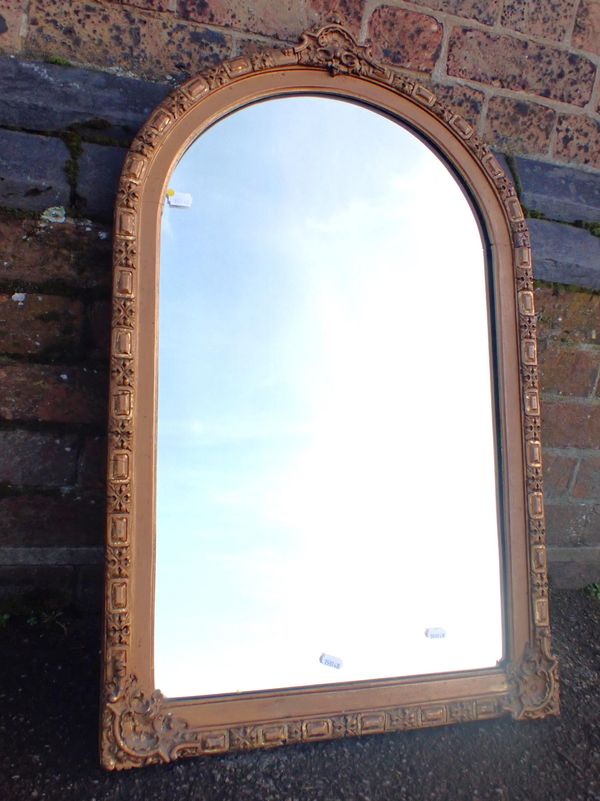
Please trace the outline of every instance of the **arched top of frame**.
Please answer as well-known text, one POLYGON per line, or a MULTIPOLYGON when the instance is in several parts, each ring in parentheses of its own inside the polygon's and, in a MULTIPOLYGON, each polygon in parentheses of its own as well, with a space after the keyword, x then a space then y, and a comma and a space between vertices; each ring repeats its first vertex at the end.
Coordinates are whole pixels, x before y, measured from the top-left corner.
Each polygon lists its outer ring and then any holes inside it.
MULTIPOLYGON (((430 90, 412 78, 398 73, 374 60, 368 47, 359 45, 351 34, 340 25, 331 24, 313 33, 304 33, 299 44, 293 47, 268 50, 227 60, 192 78, 176 89, 157 107, 132 144, 122 175, 117 198, 116 233, 130 237, 135 235, 135 212, 139 199, 139 190, 145 179, 157 151, 168 138, 178 122, 210 97, 234 83, 249 77, 298 68, 320 69, 332 76, 348 76, 383 87, 423 110, 444 127, 452 139, 467 150, 479 164, 501 204, 515 247, 528 248, 530 243, 525 219, 514 186, 491 150, 480 138, 471 124, 430 90)), ((523 252, 519 258, 523 264, 529 261, 527 254, 523 252)))

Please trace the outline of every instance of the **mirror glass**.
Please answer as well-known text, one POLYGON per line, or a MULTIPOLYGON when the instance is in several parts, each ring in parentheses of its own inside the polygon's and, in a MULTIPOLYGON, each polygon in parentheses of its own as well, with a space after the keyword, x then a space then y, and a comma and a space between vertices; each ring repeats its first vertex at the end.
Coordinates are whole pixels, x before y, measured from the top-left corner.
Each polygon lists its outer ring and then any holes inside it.
POLYGON ((194 141, 171 174, 161 231, 156 539, 155 684, 167 697, 185 697, 366 680, 493 667, 503 655, 503 642, 491 357, 484 249, 476 218, 456 179, 441 159, 400 123, 368 108, 332 97, 292 96, 252 104, 219 121, 194 141))

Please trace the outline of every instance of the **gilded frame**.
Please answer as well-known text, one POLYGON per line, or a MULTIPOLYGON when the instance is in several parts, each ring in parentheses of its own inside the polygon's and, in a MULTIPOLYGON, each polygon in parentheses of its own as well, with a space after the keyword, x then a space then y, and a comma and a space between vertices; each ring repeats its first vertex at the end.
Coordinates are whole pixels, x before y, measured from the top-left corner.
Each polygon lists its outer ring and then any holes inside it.
POLYGON ((101 761, 107 769, 121 769, 174 760, 182 757, 433 726, 511 714, 520 720, 558 713, 558 674, 550 639, 541 455, 536 330, 529 232, 514 188, 491 151, 469 123, 418 82, 381 65, 338 24, 304 35, 299 45, 229 60, 186 82, 159 105, 132 144, 123 169, 117 197, 114 236, 114 272, 109 433, 103 685, 101 721, 101 761), (401 119, 441 152, 466 184, 486 230, 495 285, 494 316, 497 333, 498 384, 503 481, 504 586, 506 659, 495 668, 417 678, 374 681, 199 699, 166 699, 153 685, 154 477, 155 462, 157 281, 160 216, 169 171, 190 142, 204 129, 225 114, 259 98, 301 92, 337 95, 370 105, 401 119))

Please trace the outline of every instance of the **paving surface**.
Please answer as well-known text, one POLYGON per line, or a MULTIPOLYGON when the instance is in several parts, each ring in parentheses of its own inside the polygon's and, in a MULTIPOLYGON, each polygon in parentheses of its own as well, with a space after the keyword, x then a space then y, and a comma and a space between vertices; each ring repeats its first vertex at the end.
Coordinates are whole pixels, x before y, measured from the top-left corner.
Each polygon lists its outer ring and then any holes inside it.
POLYGON ((600 801, 600 603, 578 591, 553 593, 553 622, 556 651, 561 661, 562 717, 522 724, 506 719, 434 729, 193 760, 121 773, 105 773, 98 765, 97 751, 99 660, 99 626, 96 620, 50 619, 29 626, 25 620, 11 620, 0 632, 0 799, 4 801, 47 800, 120 801, 306 801, 442 800, 447 801, 600 801))

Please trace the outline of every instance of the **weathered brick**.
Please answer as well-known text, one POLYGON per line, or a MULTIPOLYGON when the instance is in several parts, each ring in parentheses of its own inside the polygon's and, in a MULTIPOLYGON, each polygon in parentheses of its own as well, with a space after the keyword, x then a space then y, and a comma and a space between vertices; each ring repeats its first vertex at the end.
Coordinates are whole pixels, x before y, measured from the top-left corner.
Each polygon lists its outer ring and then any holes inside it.
POLYGON ((486 24, 492 25, 497 21, 502 4, 502 0, 420 0, 419 5, 438 10, 445 13, 452 14, 468 19, 473 19, 486 24))
POLYGON ((382 6, 374 10, 369 21, 369 41, 376 57, 388 63, 418 71, 431 72, 440 53, 443 30, 442 26, 434 17, 390 6, 382 6))
POLYGON ((585 397, 593 394, 600 365, 600 347, 593 350, 580 350, 576 348, 563 346, 557 343, 553 343, 545 346, 542 344, 539 349, 540 365, 540 380, 542 391, 567 396, 574 396, 585 397))
POLYGON ((589 59, 548 46, 504 35, 495 35, 482 31, 456 28, 450 38, 448 60, 448 73, 459 78, 473 80, 496 87, 531 93, 583 107, 590 100, 596 72, 595 66, 589 59))
POLYGON ((177 8, 178 0, 112 0, 112 2, 117 2, 123 5, 154 11, 161 13, 168 12, 174 12, 177 8))
POLYGON ((13 294, 0 294, 0 353, 11 355, 34 355, 41 359, 66 357, 72 359, 81 353, 83 345, 82 339, 83 329, 83 306, 80 301, 58 296, 29 293, 17 293, 13 294))
POLYGON ((107 444, 105 436, 87 437, 80 455, 79 466, 78 484, 83 488, 103 489, 106 485, 106 472, 107 444))
POLYGON ((577 169, 550 164, 525 158, 516 157, 515 164, 521 190, 521 200, 525 208, 543 213, 548 218, 565 221, 583 221, 594 222, 600 220, 600 181, 597 175, 577 169))
POLYGON ((8 365, 0 365, 0 385, 2 389, 0 396, 0 419, 24 422, 52 422, 78 424, 104 424, 106 418, 107 376, 105 371, 77 366, 56 366, 21 363, 15 363, 8 365))
POLYGON ((57 55, 79 63, 126 69, 138 75, 162 81, 170 77, 182 77, 198 72, 230 55, 232 43, 230 35, 176 19, 173 15, 157 15, 134 8, 116 5, 107 13, 106 6, 96 2, 76 3, 65 3, 61 0, 32 0, 29 15, 29 24, 26 48, 34 55, 57 55))
POLYGON ((581 0, 577 13, 572 39, 572 43, 575 47, 600 55, 600 4, 595 0, 581 0))
POLYGON ((0 52, 13 53, 17 53, 22 49, 23 36, 26 25, 26 13, 28 4, 28 0, 0 0, 0 52))
POLYGON ((444 85, 434 82, 424 82, 433 90, 440 101, 446 103, 453 109, 460 114, 467 120, 476 127, 482 109, 484 94, 470 87, 457 85, 444 85))
POLYGON ((77 193, 83 201, 83 211, 89 217, 109 222, 113 217, 117 187, 123 164, 127 151, 121 148, 84 143, 82 148, 77 179, 77 193))
POLYGON ((600 544, 600 505, 575 503, 571 501, 564 501, 560 502, 549 502, 545 504, 547 531, 547 539, 549 546, 562 546, 593 545, 600 544))
POLYGON ((103 606, 104 592, 104 573, 102 565, 82 565, 76 569, 76 576, 75 593, 77 608, 89 613, 99 613, 103 606))
POLYGON ((505 0, 500 23, 505 27, 520 31, 525 34, 547 38, 558 42, 563 41, 567 33, 571 28, 578 0, 505 0))
POLYGON ((16 486, 54 487, 72 485, 76 478, 78 441, 74 435, 60 435, 22 430, 0 430, 0 482, 16 486))
POLYGON ((22 220, 0 212, 0 240, 2 244, 0 255, 0 281, 3 286, 16 290, 39 289, 51 292, 68 288, 94 289, 109 286, 111 277, 111 242, 107 231, 100 227, 73 221, 57 224, 28 219, 22 220))
POLYGON ((558 338, 561 342, 598 344, 600 340, 600 295, 584 291, 577 291, 561 290, 544 286, 536 286, 535 300, 540 326, 540 338, 558 338))
POLYGON ((105 506, 103 492, 91 492, 71 491, 57 496, 37 493, 15 495, 0 497, 0 546, 30 547, 53 546, 90 547, 102 545, 105 520, 105 506))
POLYGON ((25 61, 7 56, 0 58, 0 97, 4 98, 0 106, 0 125, 32 131, 60 131, 72 126, 87 137, 102 136, 128 144, 155 107, 161 102, 170 89, 168 85, 139 80, 90 69, 82 69, 46 63, 25 61))
POLYGON ((600 501, 600 455, 596 456, 586 456, 582 458, 577 474, 576 481, 573 490, 573 496, 579 499, 587 499, 600 501))
POLYGON ((105 360, 109 358, 110 337, 111 323, 111 304, 107 301, 96 301, 88 309, 88 317, 90 333, 90 354, 91 358, 105 360))
POLYGON ((34 566, 29 565, 25 566, 21 565, 11 566, 1 565, 0 570, 0 608, 28 612, 33 608, 37 609, 41 606, 56 608, 62 608, 73 602, 75 585, 75 572, 73 567, 65 565, 53 566, 42 565, 34 566))
POLYGON ((556 117, 555 111, 543 106, 523 100, 518 100, 502 97, 492 97, 489 101, 484 135, 487 141, 495 145, 498 149, 525 154, 542 154, 548 151, 550 134, 555 123, 556 117))
POLYGON ((276 2, 269 0, 255 0, 251 3, 226 0, 182 0, 181 9, 184 16, 193 21, 276 37, 286 40, 297 41, 304 30, 309 29, 316 21, 318 13, 307 8, 305 2, 299 3, 294 0, 280 0, 276 2))
POLYGON ((360 30, 364 8, 366 0, 310 0, 310 7, 316 14, 320 23, 325 24, 334 19, 341 23, 357 37, 360 30))
POLYGON ((567 447, 592 449, 597 447, 600 440, 600 405, 592 402, 570 403, 546 399, 542 403, 542 434, 544 444, 548 447, 567 447))
POLYGON ((559 114, 557 124, 557 132, 555 150, 555 155, 559 161, 588 165, 595 168, 600 169, 600 123, 592 118, 581 115, 567 115, 559 114))
POLYGON ((551 452, 544 452, 544 490, 546 498, 555 498, 566 494, 569 488, 575 467, 577 463, 577 459, 573 457, 551 452))
POLYGON ((0 205, 25 209, 42 210, 50 206, 68 205, 70 197, 70 190, 64 168, 69 156, 66 146, 60 139, 15 131, 0 130, 0 205))
POLYGON ((600 289, 600 238, 583 229, 559 223, 536 219, 528 220, 531 237, 534 276, 539 279, 595 289, 600 289))

